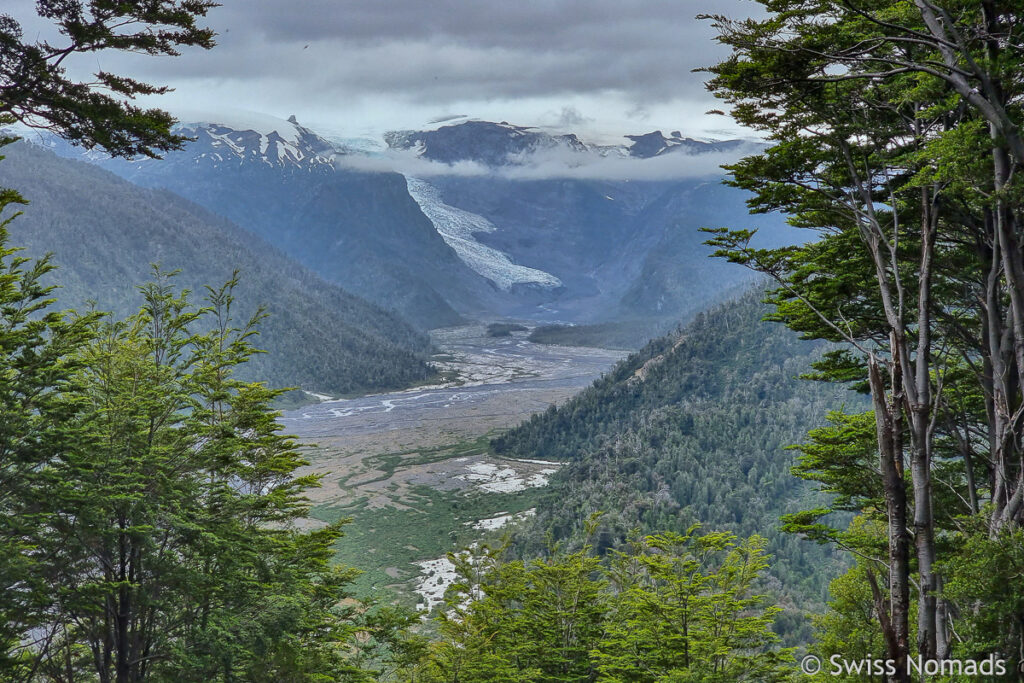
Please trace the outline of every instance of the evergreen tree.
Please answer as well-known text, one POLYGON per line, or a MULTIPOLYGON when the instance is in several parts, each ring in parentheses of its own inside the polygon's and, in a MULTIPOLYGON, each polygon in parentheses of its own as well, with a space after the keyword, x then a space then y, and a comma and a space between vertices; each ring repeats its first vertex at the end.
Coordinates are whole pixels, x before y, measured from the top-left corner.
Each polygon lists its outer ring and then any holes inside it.
POLYGON ((46 258, 33 263, 18 255, 18 249, 8 245, 7 226, 18 214, 4 214, 5 210, 24 201, 12 190, 0 190, 0 383, 0 650, 0 672, 24 665, 30 672, 37 662, 35 653, 55 636, 46 617, 53 604, 53 566, 39 540, 51 518, 48 506, 52 493, 42 467, 63 452, 80 435, 70 421, 77 411, 67 400, 68 391, 74 391, 81 360, 77 355, 92 336, 93 315, 74 319, 51 309, 53 287, 43 283, 44 276, 54 268, 46 258))
POLYGON ((179 149, 187 138, 170 132, 174 119, 165 111, 153 108, 143 109, 130 103, 135 96, 167 93, 168 87, 151 85, 128 76, 101 71, 95 73, 93 84, 68 78, 64 62, 75 55, 117 50, 154 55, 177 56, 179 47, 194 46, 210 49, 215 33, 197 22, 218 4, 209 0, 134 0, 113 2, 109 0, 39 0, 36 4, 37 14, 53 23, 63 43, 26 40, 20 24, 9 14, 0 13, 0 123, 5 118, 51 131, 88 149, 98 145, 114 156, 156 155, 160 151, 179 149))
POLYGON ((615 595, 605 634, 592 655, 601 680, 646 682, 665 681, 762 681, 783 680, 789 672, 785 664, 791 652, 769 649, 779 639, 770 629, 780 607, 764 607, 764 596, 753 593, 755 582, 769 564, 763 554, 764 540, 755 536, 736 546, 734 534, 723 533, 694 534, 698 527, 692 527, 687 534, 663 533, 635 540, 630 552, 618 552, 611 571, 615 595))
MULTIPOLYGON (((738 544, 730 533, 696 534, 694 526, 688 535, 665 533, 634 539, 630 547, 606 563, 594 555, 589 542, 572 554, 553 546, 546 557, 528 562, 501 559, 505 549, 478 548, 455 558, 461 578, 449 591, 447 611, 438 616, 440 637, 424 661, 406 675, 413 681, 606 682, 782 680, 789 675, 791 652, 772 647, 777 640, 770 627, 779 608, 765 606, 763 597, 754 593, 754 586, 767 566, 762 539, 753 538, 738 544)), ((586 522, 589 535, 597 531, 596 517, 586 522)))
MULTIPOLYGON (((409 618, 351 600, 346 590, 354 571, 332 565, 333 545, 341 536, 340 524, 305 533, 294 526, 309 510, 301 492, 316 483, 316 477, 294 475, 304 463, 296 443, 282 434, 269 404, 280 391, 234 378, 234 371, 257 351, 251 343, 260 315, 238 326, 232 316, 234 280, 208 294, 208 307, 193 307, 187 292, 175 293, 168 275, 157 272, 155 281, 142 288, 146 307, 130 319, 97 321, 93 314, 64 323, 61 315, 45 315, 35 334, 56 336, 79 332, 76 345, 54 360, 48 346, 20 333, 38 348, 21 359, 51 361, 45 383, 30 392, 53 402, 60 422, 43 431, 50 409, 42 403, 31 440, 36 446, 10 462, 29 474, 16 479, 17 467, 4 467, 12 485, 5 511, 4 543, 13 551, 2 567, 8 582, 5 680, 94 680, 119 682, 157 680, 233 681, 371 680, 409 618)), ((11 277, 12 296, 20 283, 11 277)))

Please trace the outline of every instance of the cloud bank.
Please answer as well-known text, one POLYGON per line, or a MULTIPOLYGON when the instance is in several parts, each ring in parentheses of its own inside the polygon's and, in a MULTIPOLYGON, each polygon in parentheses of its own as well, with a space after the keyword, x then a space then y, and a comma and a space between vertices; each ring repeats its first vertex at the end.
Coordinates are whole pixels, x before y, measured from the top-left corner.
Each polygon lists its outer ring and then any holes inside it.
POLYGON ((695 153, 678 150, 648 159, 628 157, 613 151, 603 154, 592 151, 579 151, 562 147, 544 149, 510 159, 510 164, 495 168, 473 161, 464 161, 448 164, 421 158, 414 150, 389 150, 373 155, 345 154, 336 158, 335 163, 339 168, 365 172, 397 172, 410 177, 428 178, 442 176, 489 176, 522 181, 556 179, 600 180, 609 181, 667 181, 685 179, 715 178, 723 175, 722 165, 734 162, 743 156, 757 152, 762 148, 757 143, 747 143, 726 151, 695 153))
MULTIPOLYGON (((664 2, 660 0, 532 0, 528 2, 485 2, 475 0, 251 0, 225 3, 209 12, 208 23, 219 33, 214 50, 189 49, 173 59, 104 52, 69 59, 66 64, 74 75, 88 79, 99 68, 173 86, 177 92, 151 101, 158 106, 213 108, 232 105, 285 117, 294 112, 303 120, 335 121, 366 128, 379 119, 389 120, 379 130, 402 124, 394 119, 404 113, 425 121, 445 111, 466 111, 473 115, 538 123, 550 114, 567 126, 616 119, 610 128, 627 129, 621 123, 647 121, 656 126, 694 130, 704 110, 719 106, 704 89, 704 76, 691 70, 715 63, 727 55, 727 49, 716 43, 708 22, 695 20, 698 12, 713 11, 741 18, 757 11, 757 4, 735 0, 664 2)), ((35 17, 33 0, 5 0, 3 10, 22 22, 28 35, 45 34, 48 23, 35 17)))

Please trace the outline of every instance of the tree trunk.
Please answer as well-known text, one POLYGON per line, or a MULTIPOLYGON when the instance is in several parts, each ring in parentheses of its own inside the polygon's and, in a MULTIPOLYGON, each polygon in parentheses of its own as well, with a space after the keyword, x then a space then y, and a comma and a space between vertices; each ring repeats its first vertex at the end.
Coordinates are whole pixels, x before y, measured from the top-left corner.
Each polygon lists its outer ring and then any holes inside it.
MULTIPOLYGON (((889 564, 890 620, 896 650, 893 657, 897 672, 890 680, 902 682, 908 681, 907 660, 909 653, 909 548, 907 524, 907 506, 903 472, 901 435, 902 391, 898 388, 902 378, 897 368, 892 372, 893 396, 888 401, 877 359, 872 355, 868 360, 869 379, 876 421, 876 430, 888 521, 888 554, 889 564)), ((899 360, 893 359, 894 366, 899 360)))
MULTIPOLYGON (((936 659, 939 624, 937 618, 938 579, 933 570, 936 559, 931 477, 932 437, 931 419, 932 415, 930 365, 931 329, 931 282, 934 245, 936 211, 926 189, 922 189, 921 216, 922 239, 919 272, 918 307, 918 338, 913 379, 914 389, 909 406, 912 432, 911 457, 911 475, 914 494, 914 512, 915 546, 918 563, 920 594, 918 604, 918 652, 925 659, 936 659)), ((900 340, 905 347, 906 341, 900 340)))

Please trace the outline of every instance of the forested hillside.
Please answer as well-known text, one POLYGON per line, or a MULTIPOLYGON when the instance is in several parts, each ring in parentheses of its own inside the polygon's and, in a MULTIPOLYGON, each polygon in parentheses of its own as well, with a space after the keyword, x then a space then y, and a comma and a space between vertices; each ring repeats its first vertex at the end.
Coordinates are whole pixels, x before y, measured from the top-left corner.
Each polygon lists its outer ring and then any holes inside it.
POLYGON ((330 3, 306 13, 285 0, 37 0, 0 6, 0 125, 46 131, 92 161, 110 160, 123 178, 15 142, 0 128, 0 198, 0 681, 74 682, 779 683, 817 676, 839 681, 1024 681, 1024 3, 1000 0, 839 2, 755 0, 751 18, 735 3, 505 3, 330 3), (296 121, 184 126, 150 100, 180 87, 185 102, 364 116, 375 128, 394 116, 432 116, 431 130, 388 135, 388 150, 361 136, 337 147, 296 121), (693 113, 729 118, 758 144, 699 142, 674 131, 625 136, 634 144, 591 147, 578 138, 453 113, 506 108, 538 125, 612 130, 617 110, 634 123, 682 115, 714 136, 725 129, 693 113), (446 385, 325 403, 296 420, 273 409, 289 384, 336 394, 406 386, 430 377, 428 339, 379 305, 425 328, 481 317, 504 322, 433 332, 446 385), (577 395, 612 352, 541 347, 531 341, 625 339, 624 323, 686 324, 649 344, 577 395), (197 66, 183 53, 221 40, 225 56, 197 66), (714 297, 761 274, 768 281, 726 304, 714 297), (390 596, 405 585, 424 599, 414 612, 390 596), (581 326, 541 326, 528 341, 510 318, 581 326), (736 161, 679 152, 716 149, 748 155, 736 161), (506 433, 512 420, 556 404, 506 433), (140 68, 179 55, 179 67, 140 68), (726 188, 704 182, 727 170, 726 188), (364 579, 345 560, 366 560, 364 579))
POLYGON ((101 309, 125 315, 137 309, 142 301, 136 286, 150 278, 152 263, 159 263, 163 271, 182 270, 177 284, 202 294, 204 285, 220 286, 237 270, 241 270, 236 315, 239 320, 252 315, 262 303, 270 315, 263 325, 258 344, 271 353, 255 356, 245 369, 246 377, 265 379, 277 386, 300 386, 309 390, 336 394, 402 387, 429 378, 433 371, 424 361, 430 340, 397 317, 325 281, 252 234, 171 193, 138 187, 90 164, 64 159, 38 147, 22 143, 4 147, 5 160, 0 161, 0 187, 15 187, 31 202, 10 228, 13 243, 26 246, 27 254, 35 257, 51 251, 59 270, 53 281, 62 284, 58 295, 63 306, 78 307, 91 300, 101 309))
POLYGON ((408 193, 405 178, 395 173, 364 173, 337 169, 319 154, 330 144, 291 122, 279 121, 277 128, 287 135, 290 128, 304 132, 295 149, 301 160, 291 164, 270 153, 269 139, 279 137, 277 129, 264 138, 260 132, 213 124, 191 125, 181 129, 196 139, 182 151, 171 152, 159 163, 107 159, 100 162, 109 170, 140 186, 169 190, 241 226, 288 255, 325 280, 397 313, 423 329, 459 324, 462 319, 452 302, 457 302, 470 312, 482 308, 471 291, 489 292, 489 285, 460 261, 408 193), (247 154, 236 156, 236 147, 247 144, 247 154))
MULTIPOLYGON (((779 515, 805 507, 817 494, 789 472, 795 457, 785 446, 802 441, 807 430, 821 422, 826 411, 847 404, 860 404, 861 398, 847 391, 797 379, 822 352, 823 344, 802 341, 783 327, 760 321, 768 309, 760 303, 761 291, 752 291, 699 317, 678 333, 655 340, 569 402, 551 409, 493 441, 498 452, 515 457, 568 460, 553 481, 552 488, 533 525, 518 540, 526 549, 536 549, 548 530, 558 539, 574 538, 591 512, 604 511, 597 547, 619 546, 634 527, 646 533, 662 530, 684 531, 696 521, 713 530, 731 530, 743 536, 757 533, 769 539, 768 552, 775 556, 770 573, 785 585, 783 593, 808 605, 822 602, 827 581, 840 565, 828 551, 780 532, 779 515)), ((800 619, 791 612, 785 625, 786 630, 796 627, 800 619)))

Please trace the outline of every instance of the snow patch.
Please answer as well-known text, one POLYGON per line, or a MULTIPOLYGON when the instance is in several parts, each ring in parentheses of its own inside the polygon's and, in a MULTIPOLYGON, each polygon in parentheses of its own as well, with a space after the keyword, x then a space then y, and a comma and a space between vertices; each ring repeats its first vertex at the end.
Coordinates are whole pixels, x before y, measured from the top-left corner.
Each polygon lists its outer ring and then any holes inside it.
POLYGON ((288 120, 246 112, 233 112, 196 119, 176 126, 174 131, 197 137, 205 134, 213 148, 228 151, 230 155, 242 160, 254 159, 270 165, 280 164, 296 166, 326 164, 334 154, 328 143, 297 123, 293 117, 288 120))
POLYGON ((548 468, 529 475, 522 475, 512 468, 498 465, 490 462, 483 461, 471 464, 466 468, 470 471, 466 474, 456 475, 457 479, 473 483, 481 490, 493 493, 512 493, 543 486, 549 483, 550 475, 556 472, 558 468, 548 468))
POLYGON ((423 180, 410 176, 406 176, 409 193, 433 224, 443 239, 469 267, 504 290, 509 290, 513 285, 531 283, 550 288, 559 287, 562 283, 558 278, 546 272, 513 263, 507 254, 482 244, 475 239, 474 234, 493 232, 497 230, 496 226, 482 216, 448 205, 443 202, 437 189, 423 180))
POLYGON ((502 528, 513 522, 520 521, 536 515, 536 509, 532 508, 521 512, 513 514, 505 513, 499 515, 491 518, 482 519, 475 522, 465 522, 464 525, 469 525, 476 530, 493 530, 502 528))
POLYGON ((436 606, 444 603, 444 595, 448 587, 456 581, 458 576, 454 563, 447 557, 437 559, 414 562, 419 566, 423 576, 418 580, 414 589, 425 601, 416 607, 424 608, 429 612, 436 606))
POLYGON ((253 131, 266 138, 275 133, 288 143, 297 144, 301 138, 303 130, 296 122, 254 112, 235 110, 227 110, 215 113, 194 114, 191 123, 183 123, 181 127, 188 127, 218 125, 238 131, 253 131))

